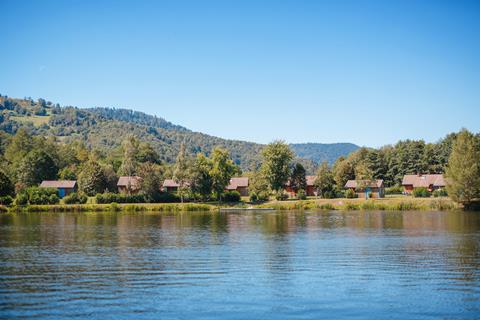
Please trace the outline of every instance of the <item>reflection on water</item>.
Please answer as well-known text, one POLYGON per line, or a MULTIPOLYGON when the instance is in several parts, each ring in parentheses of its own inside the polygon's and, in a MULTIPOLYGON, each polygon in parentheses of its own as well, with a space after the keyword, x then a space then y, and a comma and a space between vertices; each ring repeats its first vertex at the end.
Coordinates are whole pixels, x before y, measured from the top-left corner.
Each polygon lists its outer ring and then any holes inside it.
POLYGON ((224 318, 241 319, 269 318, 369 318, 417 319, 438 318, 475 319, 480 318, 480 214, 452 212, 331 212, 325 213, 259 212, 236 214, 191 213, 172 215, 146 213, 124 214, 0 214, 0 318, 105 318, 163 319, 224 318))

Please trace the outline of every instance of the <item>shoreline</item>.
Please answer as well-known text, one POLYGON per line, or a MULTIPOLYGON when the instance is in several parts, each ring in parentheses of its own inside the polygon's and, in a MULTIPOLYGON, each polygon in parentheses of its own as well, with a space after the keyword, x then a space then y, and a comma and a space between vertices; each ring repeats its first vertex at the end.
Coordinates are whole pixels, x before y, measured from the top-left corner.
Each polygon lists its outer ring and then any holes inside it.
POLYGON ((299 200, 271 201, 258 204, 254 204, 245 202, 233 203, 145 203, 119 204, 115 203, 107 204, 72 204, 13 206, 10 207, 0 206, 0 213, 57 212, 139 212, 143 211, 148 212, 188 212, 203 211, 218 212, 222 209, 235 209, 235 211, 241 211, 243 209, 253 210, 257 209, 261 210, 270 209, 285 211, 294 210, 333 210, 356 211, 374 210, 383 211, 429 211, 433 210, 448 211, 462 209, 462 207, 447 197, 431 198, 391 197, 377 199, 347 199, 343 198, 337 199, 315 199, 299 200))

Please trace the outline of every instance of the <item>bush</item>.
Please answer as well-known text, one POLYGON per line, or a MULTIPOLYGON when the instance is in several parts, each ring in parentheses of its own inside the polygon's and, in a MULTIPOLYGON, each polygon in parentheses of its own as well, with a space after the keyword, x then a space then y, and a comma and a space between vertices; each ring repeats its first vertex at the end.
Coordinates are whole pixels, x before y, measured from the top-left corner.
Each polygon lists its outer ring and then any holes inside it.
POLYGON ((434 197, 444 197, 448 196, 448 194, 446 190, 444 189, 436 189, 438 190, 434 190, 432 194, 433 194, 434 197))
POLYGON ((5 205, 7 206, 12 204, 13 202, 13 198, 11 196, 7 195, 7 196, 0 197, 0 205, 5 205))
POLYGON ((41 205, 56 204, 59 202, 59 198, 57 194, 57 190, 54 188, 46 188, 32 187, 24 190, 19 193, 16 198, 15 203, 17 205, 25 205, 29 204, 34 205, 41 205))
POLYGON ((332 191, 327 191, 323 193, 322 198, 327 199, 331 199, 335 198, 335 193, 332 191))
POLYGON ((347 189, 344 194, 345 194, 345 198, 356 198, 357 196, 357 194, 351 189, 347 189))
POLYGON ((403 192, 404 191, 402 186, 391 186, 393 187, 389 187, 385 188, 385 194, 390 195, 402 194, 403 192))
POLYGON ((241 198, 241 196, 239 192, 235 190, 233 191, 228 191, 224 193, 222 199, 223 197, 224 202, 239 202, 241 198))
POLYGON ((305 200, 307 197, 305 190, 301 189, 299 190, 298 190, 297 194, 297 198, 300 200, 305 200))
POLYGON ((63 202, 66 204, 84 204, 87 202, 88 198, 86 195, 77 193, 73 192, 75 193, 71 193, 63 198, 63 202))
POLYGON ((121 203, 144 203, 145 201, 144 196, 139 194, 133 195, 120 194, 110 193, 104 193, 102 194, 97 194, 96 197, 96 202, 99 204, 121 203))
POLYGON ((275 199, 278 201, 283 201, 288 199, 288 195, 282 192, 280 192, 275 195, 275 199))
POLYGON ((178 195, 171 193, 166 192, 162 192, 156 197, 155 202, 164 203, 176 203, 181 201, 180 197, 178 195))
POLYGON ((28 194, 24 193, 18 193, 15 200, 15 205, 21 206, 29 204, 28 203, 28 194))
POLYGON ((430 197, 431 195, 427 188, 423 187, 418 187, 413 189, 413 196, 418 198, 419 197, 424 197, 422 198, 430 197))

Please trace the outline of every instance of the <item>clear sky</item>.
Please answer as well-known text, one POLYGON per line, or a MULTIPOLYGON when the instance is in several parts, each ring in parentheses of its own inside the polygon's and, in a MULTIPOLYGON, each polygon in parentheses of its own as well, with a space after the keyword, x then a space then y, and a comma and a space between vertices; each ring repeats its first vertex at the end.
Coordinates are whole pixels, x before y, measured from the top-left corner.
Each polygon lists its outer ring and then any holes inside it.
POLYGON ((377 146, 408 138, 435 141, 452 131, 465 127, 476 132, 480 131, 480 1, 355 1, 199 1, 0 1, 1 22, 0 31, 0 93, 15 97, 43 98, 60 104, 84 107, 125 107, 156 115, 194 130, 222 137, 265 143, 277 138, 292 142, 352 142, 360 145, 377 146))

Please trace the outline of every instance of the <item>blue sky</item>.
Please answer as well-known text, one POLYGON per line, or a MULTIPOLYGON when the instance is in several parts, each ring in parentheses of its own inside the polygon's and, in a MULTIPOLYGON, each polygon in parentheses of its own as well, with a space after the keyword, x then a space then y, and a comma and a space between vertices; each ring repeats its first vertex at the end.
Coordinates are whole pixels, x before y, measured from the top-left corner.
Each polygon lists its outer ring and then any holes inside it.
POLYGON ((477 133, 480 129, 480 1, 229 1, 0 1, 2 15, 0 61, 0 93, 15 97, 41 97, 60 104, 84 107, 125 107, 156 115, 194 130, 222 137, 266 143, 278 138, 291 142, 352 142, 361 145, 378 146, 409 138, 435 141, 452 131, 465 127, 477 133))

